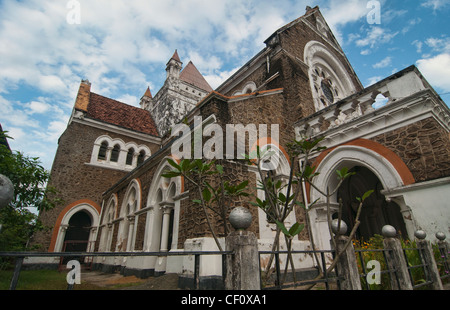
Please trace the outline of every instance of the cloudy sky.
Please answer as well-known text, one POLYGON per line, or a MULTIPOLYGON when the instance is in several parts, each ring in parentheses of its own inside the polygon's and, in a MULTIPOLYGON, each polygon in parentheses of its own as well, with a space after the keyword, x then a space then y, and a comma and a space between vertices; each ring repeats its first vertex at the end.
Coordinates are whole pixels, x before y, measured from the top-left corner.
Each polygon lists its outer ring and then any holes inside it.
POLYGON ((9 142, 12 149, 21 151, 28 155, 40 157, 44 166, 50 170, 57 145, 58 138, 67 125, 81 79, 90 79, 92 91, 136 106, 148 85, 155 95, 165 79, 165 65, 176 48, 184 65, 191 59, 212 86, 216 87, 264 47, 264 40, 280 27, 304 14, 306 6, 318 5, 363 84, 367 86, 414 63, 446 102, 450 104, 450 0, 406 0, 402 1, 334 0, 149 0, 32 0, 20 1, 0 0, 0 122, 14 139, 9 142), (374 8, 373 1, 380 4, 380 24, 369 23, 367 17, 374 8))

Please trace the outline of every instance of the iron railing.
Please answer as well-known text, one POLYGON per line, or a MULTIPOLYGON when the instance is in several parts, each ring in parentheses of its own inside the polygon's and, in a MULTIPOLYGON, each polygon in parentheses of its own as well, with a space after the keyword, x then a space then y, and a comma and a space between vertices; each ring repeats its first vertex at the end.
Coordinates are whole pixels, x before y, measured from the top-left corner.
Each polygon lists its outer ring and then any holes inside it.
POLYGON ((403 251, 407 266, 408 271, 413 289, 416 289, 425 286, 427 286, 433 283, 430 276, 431 272, 430 267, 428 263, 424 263, 422 258, 423 254, 422 253, 423 249, 419 248, 403 248, 403 251), (417 254, 414 254, 414 251, 417 251, 417 254), (413 262, 417 261, 418 263, 413 262))
POLYGON ((397 272, 397 269, 389 269, 386 256, 386 252, 390 252, 393 250, 381 249, 355 249, 354 252, 356 253, 360 263, 360 278, 363 289, 370 290, 374 288, 385 288, 385 282, 389 282, 390 289, 393 289, 393 281, 396 281, 397 285, 399 285, 399 280, 397 272), (374 283, 371 285, 367 278, 370 272, 367 269, 367 263, 374 259, 377 260, 380 265, 380 269, 377 271, 380 278, 380 283, 374 283), (367 254, 373 254, 372 257, 366 258, 364 256, 365 252, 367 254), (380 255, 376 254, 381 253, 384 261, 380 261, 380 255), (381 276, 385 274, 389 274, 389 278, 383 277, 381 276), (383 267, 385 269, 381 269, 383 267), (375 284, 376 286, 372 285, 375 284))
POLYGON ((436 263, 438 264, 438 268, 443 272, 440 275, 441 280, 445 279, 450 277, 450 256, 447 247, 443 246, 438 246, 438 248, 440 259, 436 260, 436 263))
MULTIPOLYGON (((10 290, 15 290, 19 280, 19 276, 23 266, 24 259, 27 257, 60 257, 60 259, 67 257, 89 258, 98 257, 126 257, 149 256, 161 257, 176 256, 194 256, 194 289, 198 290, 200 287, 200 256, 205 255, 222 255, 222 279, 225 280, 226 268, 226 255, 234 255, 234 252, 230 251, 184 251, 182 252, 83 252, 85 253, 77 252, 46 252, 42 253, 34 252, 0 252, 0 257, 7 257, 15 259, 15 265, 13 275, 10 284, 10 290)), ((74 286, 69 284, 67 288, 69 291, 74 286)))
MULTIPOLYGON (((335 282, 339 290, 340 288, 340 281, 344 279, 339 276, 336 267, 334 272, 329 273, 327 270, 327 265, 326 254, 333 256, 336 251, 330 250, 318 250, 314 251, 290 251, 291 255, 299 254, 310 255, 312 260, 314 255, 320 255, 320 259, 321 263, 314 267, 317 269, 317 275, 321 275, 321 277, 316 277, 312 279, 302 280, 298 281, 293 279, 292 270, 289 277, 292 278, 287 281, 283 281, 282 278, 287 278, 282 272, 280 264, 280 255, 287 255, 289 251, 259 251, 259 261, 261 264, 261 255, 274 255, 274 260, 275 276, 270 278, 273 279, 273 285, 270 283, 264 283, 263 279, 260 280, 262 290, 279 290, 289 288, 294 288, 303 286, 312 286, 321 283, 325 285, 326 290, 330 290, 330 283, 335 282)), ((297 269, 293 272, 301 272, 303 269, 297 269)))

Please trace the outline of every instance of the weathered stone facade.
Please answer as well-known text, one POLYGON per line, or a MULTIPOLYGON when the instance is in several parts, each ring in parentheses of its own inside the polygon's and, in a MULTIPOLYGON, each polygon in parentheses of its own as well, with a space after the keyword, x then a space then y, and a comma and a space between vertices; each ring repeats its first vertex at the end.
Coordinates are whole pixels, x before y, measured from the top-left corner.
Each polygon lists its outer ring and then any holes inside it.
MULTIPOLYGON (((213 92, 191 62, 181 72, 182 64, 176 51, 167 64, 167 80, 154 98, 148 89, 142 99, 138 114, 141 128, 149 132, 117 131, 118 123, 100 124, 89 119, 89 98, 84 92, 86 85, 81 86, 72 121, 61 138, 52 173, 52 182, 63 191, 68 204, 40 216, 48 222, 55 221, 51 250, 61 243, 60 225, 67 225, 72 212, 76 212, 76 201, 92 201, 99 209, 84 207, 79 210, 93 214, 95 230, 88 241, 95 242, 95 251, 180 251, 192 249, 216 250, 207 222, 208 218, 221 241, 226 235, 221 218, 209 210, 206 218, 202 207, 191 200, 200 198, 197 190, 191 183, 180 177, 168 179, 161 175, 170 168, 166 159, 172 156, 171 144, 175 138, 170 136, 172 126, 182 121, 194 125, 194 117, 219 125, 225 133, 228 125, 267 125, 267 137, 258 132, 258 146, 272 145, 279 149, 284 163, 277 173, 285 178, 292 166, 296 171, 303 158, 290 159, 286 145, 294 139, 325 137, 321 144, 328 149, 309 158, 320 174, 314 179, 321 190, 337 185, 335 171, 345 166, 351 169, 365 168, 377 182, 377 198, 369 210, 368 218, 381 214, 386 206, 392 209, 379 216, 398 215, 409 233, 418 227, 432 224, 443 230, 449 219, 443 201, 450 197, 436 195, 437 189, 446 188, 450 175, 449 109, 413 66, 364 89, 318 9, 308 9, 305 15, 274 32, 265 42, 266 47, 213 92), (100 157, 102 136, 108 136, 110 140, 147 146, 151 154, 138 166, 123 170, 95 163, 96 154, 92 155, 95 142, 100 157), (380 93, 388 99, 386 106, 375 110, 372 105, 380 93), (433 201, 425 208, 417 195, 433 201), (432 220, 422 216, 415 218, 414 214, 423 214, 425 209, 432 220), (146 125, 154 121, 153 129, 146 125)), ((237 206, 248 207, 254 219, 248 230, 258 236, 260 249, 269 249, 277 227, 268 221, 264 213, 249 203, 251 197, 264 195, 256 188, 259 177, 253 168, 236 159, 238 155, 235 151, 234 158, 220 158, 216 161, 224 166, 224 179, 235 182, 249 181, 248 192, 253 195, 247 200, 228 201, 228 211, 237 206)), ((302 189, 307 197, 308 214, 300 206, 286 221, 288 227, 296 222, 311 224, 294 240, 295 249, 310 249, 312 239, 321 250, 330 248, 326 204, 323 194, 306 185, 302 189), (313 201, 319 202, 311 207, 313 201)), ((163 258, 131 258, 122 261, 106 258, 97 264, 131 271, 140 270, 145 274, 169 271, 182 272, 189 270, 182 259, 167 257, 163 258)), ((332 213, 337 211, 338 199, 337 194, 330 197, 332 213)), ((303 266, 309 260, 302 258, 297 262, 303 266)), ((349 182, 348 188, 362 186, 349 182)), ((247 141, 247 150, 256 147, 247 141)), ((111 161, 112 155, 106 155, 107 165, 111 161)), ((227 148, 224 133, 222 148, 227 148)))
POLYGON ((448 134, 440 124, 433 118, 428 118, 404 127, 379 135, 373 138, 373 140, 385 146, 396 153, 407 165, 417 182, 427 181, 450 176, 450 139, 448 134))

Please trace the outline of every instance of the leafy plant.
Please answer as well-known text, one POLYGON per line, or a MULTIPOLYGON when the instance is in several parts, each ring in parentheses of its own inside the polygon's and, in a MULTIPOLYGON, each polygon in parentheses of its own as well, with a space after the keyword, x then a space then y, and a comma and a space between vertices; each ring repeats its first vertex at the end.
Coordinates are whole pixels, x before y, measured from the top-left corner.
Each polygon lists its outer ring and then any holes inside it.
POLYGON ((178 163, 169 158, 167 160, 173 169, 163 174, 163 176, 169 178, 182 176, 197 189, 198 198, 191 200, 195 203, 201 206, 207 221, 208 226, 219 250, 222 251, 222 248, 218 239, 217 234, 211 223, 207 210, 211 210, 215 214, 220 217, 223 224, 224 235, 228 234, 229 229, 227 221, 227 217, 231 202, 235 198, 239 199, 250 195, 245 191, 248 185, 248 180, 235 184, 228 181, 224 180, 224 170, 223 166, 212 161, 207 162, 199 159, 183 159, 178 163), (212 176, 216 176, 214 185, 207 178, 212 176))

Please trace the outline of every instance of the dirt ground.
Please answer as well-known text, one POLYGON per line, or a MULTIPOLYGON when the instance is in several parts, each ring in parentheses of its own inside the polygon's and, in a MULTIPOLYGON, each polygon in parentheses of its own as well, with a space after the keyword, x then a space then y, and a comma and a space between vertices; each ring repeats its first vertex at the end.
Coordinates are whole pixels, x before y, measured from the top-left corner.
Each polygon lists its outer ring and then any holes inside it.
MULTIPOLYGON (((81 277, 82 282, 86 282, 92 285, 98 286, 102 289, 123 290, 178 290, 178 274, 166 274, 156 277, 152 277, 145 279, 141 279, 134 276, 123 276, 118 273, 104 273, 96 271, 85 271, 87 272, 82 272, 81 277)), ((444 290, 450 290, 450 282, 444 285, 444 290)), ((300 290, 304 289, 303 287, 291 288, 295 290, 300 290)), ((315 288, 318 289, 326 289, 324 288, 315 288)))
POLYGON ((103 289, 124 290, 178 290, 178 274, 166 274, 156 277, 152 277, 145 279, 141 279, 135 276, 123 276, 118 273, 104 273, 96 271, 87 271, 81 273, 81 281, 97 286, 103 289))

